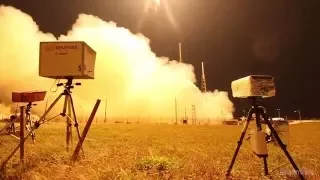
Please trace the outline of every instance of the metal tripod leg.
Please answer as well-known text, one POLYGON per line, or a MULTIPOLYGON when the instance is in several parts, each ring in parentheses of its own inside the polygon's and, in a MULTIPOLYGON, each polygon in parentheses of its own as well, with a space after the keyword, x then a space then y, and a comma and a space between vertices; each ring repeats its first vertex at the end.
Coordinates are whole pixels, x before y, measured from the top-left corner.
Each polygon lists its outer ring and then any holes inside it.
POLYGON ((238 153, 240 149, 240 145, 241 146, 247 130, 248 129, 249 123, 252 117, 253 111, 252 107, 249 111, 247 119, 244 126, 236 149, 231 162, 226 174, 227 178, 230 174, 232 169, 238 153))
POLYGON ((286 145, 283 143, 275 130, 268 119, 267 119, 266 115, 262 112, 262 115, 266 123, 271 131, 271 133, 275 138, 279 144, 281 148, 287 157, 294 169, 296 173, 300 178, 302 180, 304 180, 304 175, 303 177, 302 173, 297 166, 289 153, 286 148, 286 145))
POLYGON ((63 108, 63 112, 61 114, 62 116, 66 116, 66 151, 69 151, 69 148, 71 136, 71 124, 70 120, 71 122, 70 115, 70 107, 68 106, 69 102, 69 95, 67 95, 69 94, 65 95, 65 99, 63 108), (66 114, 67 110, 68 108, 68 114, 66 114))
MULTIPOLYGON (((77 120, 74 106, 73 101, 71 94, 64 94, 66 95, 65 100, 66 98, 65 102, 66 102, 64 106, 63 112, 61 114, 64 116, 66 116, 67 128, 66 132, 67 136, 66 135, 67 152, 70 148, 69 147, 71 141, 71 146, 73 145, 72 132, 72 123, 74 123, 79 140, 81 139, 80 133, 78 125, 78 121, 77 120), (66 112, 66 111, 68 111, 67 115, 66 112)), ((83 154, 83 150, 81 147, 82 152, 83 154)))
POLYGON ((267 175, 268 175, 268 169, 267 160, 267 156, 263 156, 264 170, 264 174, 267 175))
POLYGON ((59 100, 60 100, 63 95, 63 93, 61 93, 50 106, 40 119, 39 118, 38 122, 42 122, 45 118, 50 112, 54 107, 59 100))
POLYGON ((74 105, 72 96, 70 94, 70 101, 73 115, 75 123, 74 125, 76 129, 78 136, 79 140, 81 137, 80 132, 78 126, 78 122, 76 116, 74 105))
POLYGON ((68 127, 70 128, 69 130, 70 134, 70 138, 69 139, 71 143, 71 149, 73 149, 73 144, 72 129, 72 122, 73 122, 71 110, 71 102, 70 104, 71 95, 69 95, 68 102, 68 117, 69 115, 68 127))
POLYGON ((6 123, 4 127, 2 127, 4 128, 0 130, 1 133, 2 131, 8 133, 10 133, 12 128, 14 128, 14 123, 15 119, 14 121, 10 119, 10 122, 6 123), (8 130, 8 132, 4 131, 7 130, 8 130))
MULTIPOLYGON (((81 141, 81 137, 80 133, 79 126, 76 115, 74 105, 72 96, 70 94, 69 100, 72 110, 72 112, 74 120, 74 126, 76 129, 76 130, 78 137, 79 141, 81 141)), ((81 146, 81 150, 84 156, 84 152, 82 147, 81 146)))
POLYGON ((35 144, 35 132, 31 130, 32 126, 31 115, 29 114, 28 113, 26 118, 27 120, 27 124, 28 122, 30 127, 26 129, 29 131, 31 131, 31 136, 33 144, 35 144))
MULTIPOLYGON (((33 124, 32 125, 31 114, 32 102, 29 102, 26 106, 28 107, 25 109, 26 119, 25 128, 27 131, 31 131, 32 126, 33 124), (29 123, 29 128, 28 126, 29 123)), ((31 134, 33 144, 35 144, 35 133, 33 130, 31 134)))

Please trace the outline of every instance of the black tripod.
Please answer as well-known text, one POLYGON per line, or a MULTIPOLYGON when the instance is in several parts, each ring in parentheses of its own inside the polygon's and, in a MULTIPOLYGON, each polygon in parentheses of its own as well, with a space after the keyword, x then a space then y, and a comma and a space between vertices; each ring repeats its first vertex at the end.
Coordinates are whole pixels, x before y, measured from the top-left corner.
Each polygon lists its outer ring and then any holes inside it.
POLYGON ((32 105, 36 106, 35 105, 37 104, 33 104, 31 103, 33 102, 29 102, 27 105, 25 112, 26 114, 26 129, 29 131, 31 131, 31 135, 33 143, 35 143, 35 132, 30 128, 34 125, 33 124, 31 117, 31 111, 32 105), (29 127, 28 125, 29 123, 29 127))
POLYGON ((14 124, 16 120, 18 117, 15 115, 11 115, 10 118, 3 128, 0 131, 0 133, 11 134, 15 135, 16 133, 16 128, 15 124, 14 124))
MULTIPOLYGON (((288 151, 287 152, 286 146, 281 140, 277 133, 270 122, 267 118, 267 117, 262 106, 259 106, 258 99, 260 99, 263 97, 249 97, 248 99, 252 102, 252 106, 250 109, 243 129, 236 149, 229 167, 226 174, 227 178, 230 174, 233 166, 241 146, 247 130, 248 128, 249 123, 252 118, 253 113, 255 113, 256 119, 257 132, 262 130, 261 126, 260 117, 261 116, 262 117, 271 131, 271 133, 275 138, 288 159, 293 167, 296 173, 300 178, 302 180, 304 180, 304 177, 292 158, 288 151)), ((264 169, 265 175, 268 175, 267 156, 268 155, 263 155, 258 157, 264 158, 263 159, 264 163, 264 169)))
MULTIPOLYGON (((26 107, 25 114, 26 112, 26 129, 31 132, 31 135, 33 143, 35 143, 35 132, 31 130, 31 128, 33 125, 33 123, 31 117, 31 111, 32 105, 36 106, 35 105, 37 104, 33 104, 31 103, 33 102, 29 102, 26 107)), ((19 128, 19 126, 15 127, 15 123, 16 121, 20 121, 20 116, 12 115, 10 118, 10 120, 6 125, 0 132, 4 131, 2 130, 7 130, 7 133, 11 134, 15 136, 17 136, 16 132, 16 128, 19 128)))
MULTIPOLYGON (((35 122, 35 128, 39 127, 39 125, 51 120, 59 116, 60 115, 67 118, 66 119, 67 126, 66 129, 66 150, 69 151, 69 148, 70 140, 72 145, 72 123, 76 129, 79 140, 80 138, 80 132, 78 126, 78 122, 76 116, 73 100, 71 95, 71 91, 74 87, 72 83, 73 78, 67 78, 67 82, 65 83, 66 84, 62 83, 57 84, 57 86, 63 86, 64 84, 64 90, 55 100, 40 119, 39 121, 35 122), (51 111, 62 96, 65 96, 64 104, 62 113, 59 114, 50 119, 46 120, 44 120, 49 112, 51 111), (72 115, 73 116, 74 119, 72 119, 72 115), (68 114, 67 112, 68 109, 68 114), (72 110, 72 114, 71 113, 72 110)), ((80 83, 76 83, 74 84, 79 86, 82 84, 80 83)))

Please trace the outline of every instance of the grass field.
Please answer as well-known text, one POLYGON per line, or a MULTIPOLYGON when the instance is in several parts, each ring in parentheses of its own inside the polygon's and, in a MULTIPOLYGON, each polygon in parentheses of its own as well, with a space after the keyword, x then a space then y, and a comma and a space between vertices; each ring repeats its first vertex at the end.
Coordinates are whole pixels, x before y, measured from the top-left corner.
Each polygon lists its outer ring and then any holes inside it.
MULTIPOLYGON (((29 138, 26 143, 26 157, 25 170, 22 174, 23 179, 225 179, 225 173, 236 147, 242 126, 227 126, 223 125, 211 126, 172 125, 130 124, 93 124, 88 134, 87 139, 84 144, 85 158, 72 165, 70 159, 72 152, 67 153, 65 149, 65 131, 64 124, 44 124, 36 131, 37 141, 34 146, 29 138)), ((291 166, 279 147, 273 144, 268 144, 269 157, 268 162, 270 175, 266 177, 263 174, 263 162, 251 152, 250 141, 244 141, 233 169, 231 179, 296 179, 291 166)), ((289 151, 296 162, 305 174, 307 179, 320 179, 320 123, 307 123, 305 124, 290 125, 290 144, 289 151)), ((0 136, 0 163, 8 155, 17 144, 18 140, 10 136, 0 136)), ((7 164, 6 172, 7 176, 12 178, 19 175, 18 160, 18 154, 7 164)), ((77 145, 74 131, 74 137, 73 148, 77 145)))

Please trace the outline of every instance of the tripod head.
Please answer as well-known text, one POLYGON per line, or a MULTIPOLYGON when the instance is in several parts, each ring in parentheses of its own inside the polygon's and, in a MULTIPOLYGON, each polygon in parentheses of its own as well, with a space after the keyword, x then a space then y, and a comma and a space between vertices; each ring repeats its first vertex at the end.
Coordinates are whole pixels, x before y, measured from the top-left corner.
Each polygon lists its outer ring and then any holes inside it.
POLYGON ((250 102, 252 106, 261 106, 262 104, 262 100, 263 100, 262 96, 250 96, 248 97, 247 97, 249 101, 249 104, 250 102))
POLYGON ((30 113, 32 106, 36 106, 38 104, 34 104, 31 102, 30 101, 27 105, 27 107, 25 111, 27 115, 30 115, 30 113))
POLYGON ((32 102, 30 102, 27 104, 27 108, 32 108, 32 106, 36 106, 38 105, 32 102))
POLYGON ((69 77, 67 77, 67 82, 65 83, 59 83, 58 82, 57 87, 64 86, 66 92, 67 90, 70 94, 71 93, 71 89, 73 89, 75 85, 76 86, 81 86, 81 83, 79 82, 73 84, 73 82, 72 84, 73 78, 69 77))

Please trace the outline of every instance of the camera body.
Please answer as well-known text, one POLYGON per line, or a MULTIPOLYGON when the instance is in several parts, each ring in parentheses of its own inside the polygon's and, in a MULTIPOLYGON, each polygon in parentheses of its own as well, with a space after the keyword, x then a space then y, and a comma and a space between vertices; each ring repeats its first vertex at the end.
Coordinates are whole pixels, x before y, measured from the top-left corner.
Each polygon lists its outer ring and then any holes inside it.
POLYGON ((272 76, 266 75, 249 75, 251 76, 244 77, 234 81, 232 81, 231 85, 232 93, 233 97, 238 98, 259 97, 266 98, 275 96, 276 90, 275 86, 274 79, 272 76))
POLYGON ((94 72, 95 66, 96 52, 89 46, 85 42, 81 41, 69 41, 65 42, 59 41, 54 42, 40 42, 39 75, 43 77, 52 78, 56 79, 57 78, 62 79, 66 78, 81 79, 94 79, 94 72))

